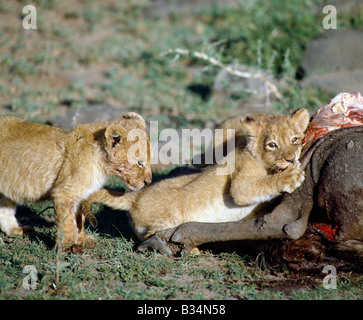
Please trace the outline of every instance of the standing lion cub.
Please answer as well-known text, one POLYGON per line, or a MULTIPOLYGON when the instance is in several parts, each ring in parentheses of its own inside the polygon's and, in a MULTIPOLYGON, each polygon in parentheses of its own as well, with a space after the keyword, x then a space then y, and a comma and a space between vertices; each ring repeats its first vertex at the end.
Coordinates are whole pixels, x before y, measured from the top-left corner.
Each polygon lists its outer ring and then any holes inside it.
POLYGON ((123 194, 103 189, 96 192, 82 204, 81 208, 91 223, 95 224, 96 220, 90 212, 90 206, 92 202, 101 202, 115 209, 126 210, 130 212, 131 224, 138 238, 142 241, 159 231, 177 226, 186 222, 194 221, 203 222, 223 222, 240 220, 252 213, 259 204, 268 201, 284 192, 291 193, 303 183, 305 173, 299 168, 302 140, 309 121, 309 114, 307 110, 299 110, 290 116, 278 115, 257 118, 245 117, 241 119, 240 124, 247 138, 247 145, 238 147, 226 156, 227 164, 234 163, 234 167, 231 174, 221 174, 217 173, 226 165, 218 164, 209 167, 203 172, 164 180, 143 190, 123 194))
POLYGON ((23 234, 25 227, 20 226, 15 217, 16 205, 46 199, 52 199, 54 203, 58 232, 64 233, 63 247, 75 244, 93 244, 93 238, 83 232, 83 225, 84 219, 76 214, 79 203, 91 194, 103 186, 107 177, 113 175, 120 177, 133 189, 140 189, 146 184, 150 184, 152 179, 150 164, 150 144, 145 130, 145 122, 140 115, 130 112, 117 121, 93 123, 80 125, 70 131, 42 124, 29 122, 13 117, 6 116, 0 117, 0 229, 8 235, 23 234), (139 139, 130 139, 129 133, 134 129, 138 130, 139 139), (146 148, 140 152, 129 152, 137 144, 142 145, 146 148))

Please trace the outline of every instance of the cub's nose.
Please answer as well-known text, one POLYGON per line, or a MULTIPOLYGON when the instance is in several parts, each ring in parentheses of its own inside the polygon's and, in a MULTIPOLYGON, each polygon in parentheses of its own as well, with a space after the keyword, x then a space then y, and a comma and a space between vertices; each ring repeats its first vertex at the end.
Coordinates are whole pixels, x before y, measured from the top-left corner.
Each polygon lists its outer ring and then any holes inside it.
POLYGON ((152 182, 152 178, 151 174, 149 178, 148 176, 144 181, 145 185, 150 185, 152 182))
POLYGON ((294 154, 286 154, 284 157, 285 161, 290 162, 288 163, 293 163, 295 161, 296 157, 296 155, 294 154))

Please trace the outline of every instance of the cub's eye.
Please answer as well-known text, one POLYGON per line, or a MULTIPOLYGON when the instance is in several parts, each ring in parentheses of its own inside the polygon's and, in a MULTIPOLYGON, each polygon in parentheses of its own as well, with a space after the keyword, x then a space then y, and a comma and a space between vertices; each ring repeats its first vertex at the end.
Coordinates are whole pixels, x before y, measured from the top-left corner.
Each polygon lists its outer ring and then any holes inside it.
POLYGON ((145 166, 145 161, 141 160, 138 160, 137 162, 138 166, 143 167, 145 166))
POLYGON ((290 140, 294 143, 296 142, 300 139, 298 137, 294 137, 290 140))
POLYGON ((272 150, 276 149, 277 148, 277 144, 275 142, 271 142, 267 144, 268 148, 272 150))

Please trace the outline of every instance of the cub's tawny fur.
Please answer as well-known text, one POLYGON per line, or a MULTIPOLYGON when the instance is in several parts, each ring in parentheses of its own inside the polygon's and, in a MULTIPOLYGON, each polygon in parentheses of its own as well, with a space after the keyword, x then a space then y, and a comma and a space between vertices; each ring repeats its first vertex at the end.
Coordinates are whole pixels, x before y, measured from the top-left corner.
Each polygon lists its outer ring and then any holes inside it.
POLYGON ((290 193, 300 186, 304 179, 304 173, 299 167, 299 160, 302 140, 309 121, 309 115, 307 110, 300 110, 289 116, 281 115, 265 116, 255 120, 251 117, 245 117, 241 119, 240 124, 247 138, 247 145, 238 147, 226 157, 227 165, 233 163, 234 167, 230 174, 218 174, 225 164, 217 164, 209 167, 203 172, 164 180, 143 190, 124 194, 102 189, 93 194, 82 206, 82 210, 88 217, 93 218, 89 210, 92 202, 101 202, 115 209, 126 210, 130 212, 131 224, 138 238, 142 241, 159 231, 177 226, 183 223, 191 221, 208 222, 222 222, 240 220, 252 213, 260 203, 270 200, 284 192, 290 193))
POLYGON ((64 233, 63 244, 93 244, 93 239, 83 232, 83 217, 76 214, 78 204, 92 193, 102 187, 108 176, 115 175, 124 180, 131 188, 140 189, 146 184, 150 184, 152 178, 150 164, 150 144, 145 130, 145 122, 140 115, 130 112, 117 121, 93 123, 80 125, 70 131, 65 131, 59 128, 37 123, 28 122, 14 117, 0 116, 0 229, 8 235, 23 234, 25 228, 20 225, 15 217, 16 205, 28 202, 46 199, 53 199, 57 223, 59 232, 64 233), (135 146, 140 148, 140 152, 136 151, 135 146))

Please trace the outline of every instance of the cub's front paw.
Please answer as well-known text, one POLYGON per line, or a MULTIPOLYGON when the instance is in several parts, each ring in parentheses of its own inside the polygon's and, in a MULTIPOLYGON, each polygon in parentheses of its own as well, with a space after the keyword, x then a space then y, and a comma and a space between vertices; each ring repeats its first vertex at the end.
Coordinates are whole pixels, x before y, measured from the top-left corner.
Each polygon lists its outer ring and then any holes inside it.
POLYGON ((305 178, 305 174, 304 173, 299 167, 300 166, 296 166, 294 167, 286 170, 282 173, 281 186, 281 191, 284 192, 291 193, 295 190, 301 186, 305 178))

